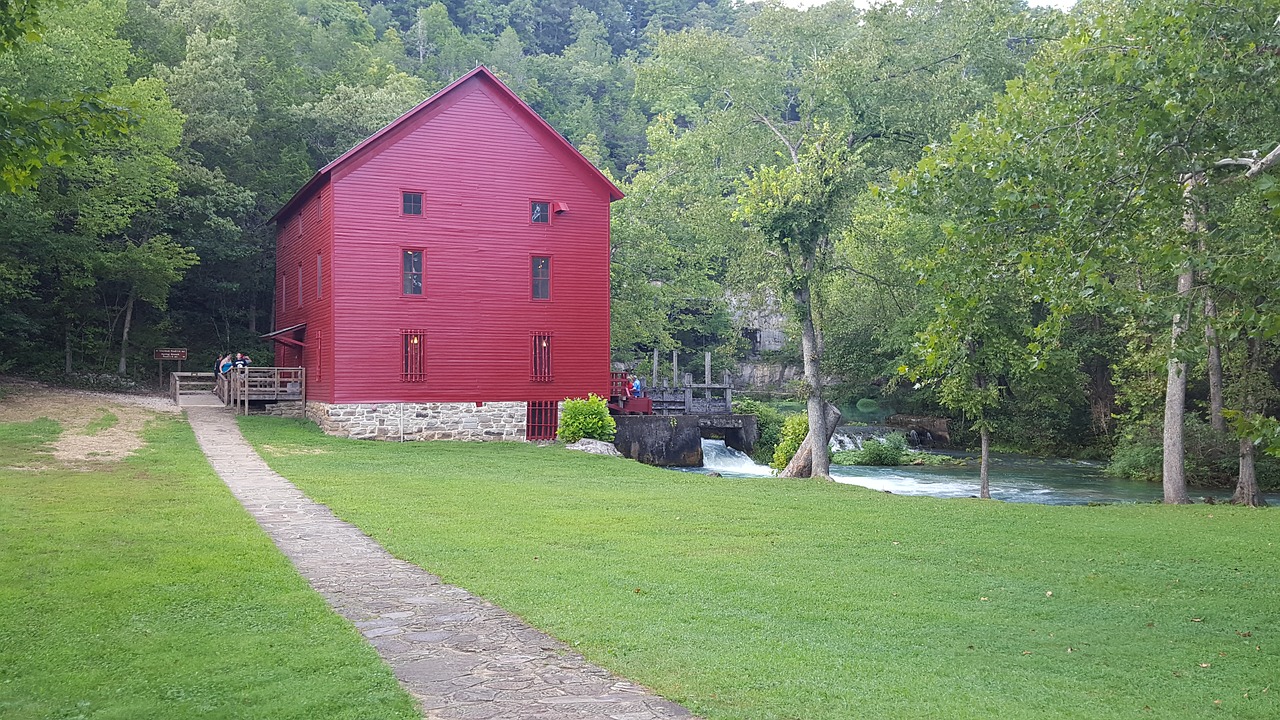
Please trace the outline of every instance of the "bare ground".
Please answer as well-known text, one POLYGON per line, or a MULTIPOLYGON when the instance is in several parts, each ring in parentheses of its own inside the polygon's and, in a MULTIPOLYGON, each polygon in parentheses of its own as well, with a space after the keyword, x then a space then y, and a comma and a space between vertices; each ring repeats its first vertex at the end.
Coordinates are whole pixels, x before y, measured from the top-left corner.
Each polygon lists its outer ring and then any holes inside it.
POLYGON ((96 464, 119 461, 143 446, 141 433, 146 422, 160 413, 175 413, 179 411, 169 397, 86 391, 51 387, 37 382, 10 378, 0 378, 0 423, 27 422, 42 418, 52 419, 60 423, 63 432, 52 444, 53 450, 52 459, 64 467, 89 470, 96 464))

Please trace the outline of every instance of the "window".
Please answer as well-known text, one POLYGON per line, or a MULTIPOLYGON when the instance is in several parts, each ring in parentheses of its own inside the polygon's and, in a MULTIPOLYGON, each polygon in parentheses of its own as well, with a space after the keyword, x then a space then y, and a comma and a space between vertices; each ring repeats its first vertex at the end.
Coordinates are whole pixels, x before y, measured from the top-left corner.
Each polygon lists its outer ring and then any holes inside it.
POLYGON ((426 352, 426 333, 422 330, 401 330, 403 356, 401 380, 411 382, 422 382, 426 380, 425 362, 426 352))
POLYGON ((420 192, 402 192, 402 214, 406 216, 421 216, 423 213, 423 194, 420 192))
POLYGON ((403 278, 402 289, 403 295, 411 295, 420 296, 424 293, 423 275, 424 253, 418 250, 404 250, 402 256, 402 274, 403 278))
POLYGON ((551 259, 547 257, 540 257, 534 256, 531 262, 531 296, 533 300, 550 300, 550 265, 551 259))
POLYGON ((317 282, 316 286, 318 299, 323 299, 323 284, 322 280, 323 270, 322 255, 318 253, 316 257, 316 276, 317 282))
POLYGON ((297 304, 300 309, 303 305, 304 301, 303 284, 303 266, 300 261, 297 266, 297 304))
POLYGON ((323 372, 324 368, 323 363, 323 337, 321 333, 317 332, 312 343, 315 362, 315 371, 313 380, 318 381, 323 380, 323 372))
POLYGON ((285 304, 288 296, 287 293, 287 274, 282 270, 278 275, 278 294, 279 292, 278 305, 279 309, 282 314, 285 310, 285 304))
POLYGON ((546 201, 532 201, 530 213, 531 222, 537 224, 546 224, 550 223, 550 203, 546 201))
POLYGON ((553 381, 552 368, 551 345, 551 333, 532 333, 531 338, 531 368, 530 377, 531 381, 548 382, 553 381))
POLYGON ((530 441, 541 440, 554 440, 556 435, 558 423, 558 401, 530 401, 527 405, 526 432, 526 439, 530 441))

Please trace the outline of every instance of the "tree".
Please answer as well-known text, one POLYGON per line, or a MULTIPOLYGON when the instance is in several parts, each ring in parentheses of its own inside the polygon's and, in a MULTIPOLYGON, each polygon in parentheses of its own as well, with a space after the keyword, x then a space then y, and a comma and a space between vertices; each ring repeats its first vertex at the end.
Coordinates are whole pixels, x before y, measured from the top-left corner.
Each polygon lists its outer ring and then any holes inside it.
MULTIPOLYGON (((103 96, 102 89, 62 88, 48 94, 49 86, 40 87, 39 78, 28 75, 26 81, 0 88, 0 182, 11 192, 31 188, 38 180, 37 173, 41 167, 63 165, 83 150, 84 146, 98 138, 117 137, 127 132, 135 120, 128 108, 111 103, 103 96)), ((35 0, 20 0, 0 4, 0 74, 12 80, 17 75, 23 75, 23 66, 38 59, 47 46, 42 43, 44 24, 39 16, 42 3, 35 0)))
POLYGON ((739 198, 739 217, 762 234, 767 244, 779 254, 786 277, 785 286, 794 304, 793 312, 801 324, 801 349, 806 385, 813 477, 829 477, 829 448, 818 330, 814 317, 814 288, 829 267, 833 231, 841 220, 852 186, 851 157, 843 138, 832 134, 829 127, 823 127, 821 135, 801 151, 792 153, 792 163, 781 168, 763 166, 744 179, 739 198))
MULTIPOLYGON (((658 36, 654 56, 640 67, 637 90, 682 132, 679 142, 719 148, 708 155, 718 167, 697 169, 715 178, 727 166, 733 179, 747 169, 752 180, 740 185, 731 180, 721 191, 728 200, 745 192, 752 200, 737 207, 744 218, 753 213, 767 243, 747 242, 734 260, 746 288, 771 287, 775 297, 805 298, 797 305, 802 333, 812 332, 812 348, 804 351, 807 373, 810 360, 818 367, 823 347, 820 310, 833 228, 842 225, 842 202, 828 204, 823 198, 838 187, 863 187, 915 162, 922 147, 984 103, 1021 62, 1022 45, 1007 42, 1019 24, 1034 25, 1011 3, 910 2, 861 12, 849 4, 832 3, 803 12, 768 6, 749 20, 744 38, 700 29, 658 36), (770 262, 767 250, 777 252, 781 241, 809 243, 811 234, 794 237, 800 226, 816 220, 818 211, 834 212, 812 247, 789 246, 794 263, 770 262), (812 152, 821 137, 825 153, 841 158, 850 177, 825 190, 808 182, 825 174, 812 152), (788 195, 801 184, 809 194, 788 195)), ((820 376, 810 379, 810 402, 820 406, 820 376)), ((822 430, 823 420, 811 409, 810 431, 822 430)), ((815 459, 815 474, 827 472, 815 459)))
POLYGON ((1025 79, 1011 83, 1008 94, 919 163, 911 192, 927 192, 944 204, 960 235, 1023 249, 1049 313, 1065 315, 1085 297, 1098 294, 1128 313, 1158 308, 1170 333, 1166 388, 1164 485, 1166 503, 1188 503, 1181 433, 1188 353, 1203 349, 1200 333, 1183 332, 1202 303, 1206 280, 1230 296, 1227 279, 1216 270, 1215 239, 1224 235, 1221 215, 1231 196, 1243 192, 1267 170, 1276 141, 1272 119, 1280 109, 1272 28, 1280 5, 1264 1, 1243 3, 1226 10, 1210 2, 1098 2, 1083 6, 1063 41, 1050 45, 1028 65, 1025 79), (1224 182, 1221 172, 1241 158, 1248 167, 1239 181, 1224 182))

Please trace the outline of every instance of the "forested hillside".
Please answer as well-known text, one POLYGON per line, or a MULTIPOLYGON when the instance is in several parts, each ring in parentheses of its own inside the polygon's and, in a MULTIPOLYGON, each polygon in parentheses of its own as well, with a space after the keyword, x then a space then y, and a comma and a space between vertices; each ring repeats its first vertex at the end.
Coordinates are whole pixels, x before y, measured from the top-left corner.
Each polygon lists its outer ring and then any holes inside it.
POLYGON ((266 350, 257 336, 273 328, 274 229, 267 221, 320 166, 477 64, 487 65, 628 193, 613 209, 613 340, 615 361, 643 364, 653 350, 711 351, 726 369, 748 351, 729 307, 774 306, 790 317, 792 342, 774 359, 807 367, 796 395, 848 401, 871 397, 900 410, 951 415, 974 441, 1047 452, 1113 455, 1117 473, 1168 480, 1181 450, 1164 450, 1177 428, 1190 482, 1233 482, 1240 473, 1280 482, 1259 451, 1280 446, 1276 428, 1280 319, 1280 191, 1276 183, 1280 0, 1082 0, 1070 16, 1011 0, 908 0, 867 9, 839 0, 804 11, 769 3, 522 0, 357 3, 334 0, 70 0, 5 4, 0 35, 0 180, 0 370, 88 380, 151 375, 150 348, 187 345, 196 364, 229 350, 266 350))

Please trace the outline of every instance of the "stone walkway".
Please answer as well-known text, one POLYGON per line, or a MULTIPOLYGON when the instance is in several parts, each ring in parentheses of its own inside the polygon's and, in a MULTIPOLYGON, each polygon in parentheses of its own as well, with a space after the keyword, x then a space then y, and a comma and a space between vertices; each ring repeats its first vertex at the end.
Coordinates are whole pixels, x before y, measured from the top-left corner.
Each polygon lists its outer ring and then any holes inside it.
POLYGON ((420 701, 426 717, 472 720, 660 720, 693 717, 686 709, 592 665, 560 643, 499 608, 437 578, 414 565, 396 559, 355 527, 337 519, 327 507, 312 501, 266 465, 241 435, 229 410, 193 406, 185 410, 202 449, 219 476, 301 573, 337 612, 355 624, 393 670, 402 685, 420 701))

